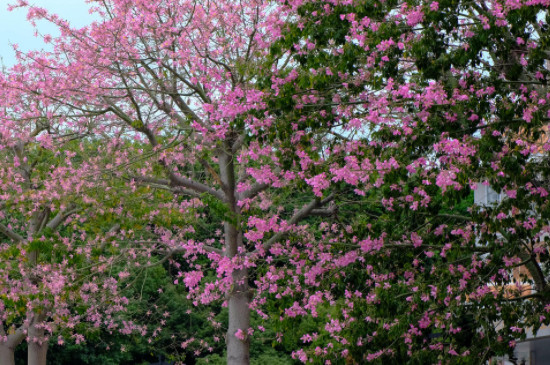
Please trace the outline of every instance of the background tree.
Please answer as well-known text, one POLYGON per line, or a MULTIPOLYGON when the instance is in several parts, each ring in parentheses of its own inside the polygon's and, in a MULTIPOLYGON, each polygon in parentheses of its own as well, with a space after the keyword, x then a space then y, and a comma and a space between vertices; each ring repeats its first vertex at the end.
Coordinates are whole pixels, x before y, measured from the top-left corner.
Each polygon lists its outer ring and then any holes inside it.
MULTIPOLYGON (((2 196, 0 203, 1 262, 2 282, 0 296, 1 316, 0 331, 2 338, 0 348, 2 364, 14 364, 14 349, 23 341, 28 343, 28 364, 45 364, 49 339, 55 334, 60 344, 67 338, 81 342, 81 322, 83 318, 97 326, 111 324, 112 329, 118 328, 117 315, 124 307, 126 300, 112 283, 114 272, 105 272, 117 255, 105 254, 101 248, 117 228, 109 219, 108 205, 113 203, 106 194, 96 193, 102 184, 101 157, 96 156, 93 143, 83 142, 87 129, 74 129, 59 124, 53 127, 46 116, 55 112, 43 105, 37 97, 28 99, 16 91, 3 87, 0 138, 2 196), (33 113, 43 113, 44 119, 25 118, 33 113), (98 210, 98 200, 105 204, 98 210)), ((5 78, 1 82, 5 85, 11 81, 5 78)))
POLYGON ((343 182, 358 195, 349 202, 367 208, 344 227, 325 236, 348 253, 346 265, 324 265, 345 280, 343 284, 329 286, 344 308, 324 334, 305 333, 304 341, 312 344, 309 350, 295 353, 302 360, 341 359, 387 363, 457 361, 476 364, 495 355, 512 353, 516 340, 525 338, 526 332, 547 324, 547 188, 544 183, 547 169, 547 67, 547 2, 353 1, 342 3, 319 1, 286 2, 298 14, 287 26, 284 39, 271 47, 274 56, 293 54, 295 62, 272 83, 279 95, 272 103, 276 111, 281 99, 286 103, 274 133, 284 133, 290 119, 304 121, 293 126, 308 138, 314 130, 340 125, 331 138, 332 145, 347 149, 345 157, 335 162, 319 184, 332 187, 343 182), (465 209, 479 183, 489 185, 504 197, 493 205, 465 209))

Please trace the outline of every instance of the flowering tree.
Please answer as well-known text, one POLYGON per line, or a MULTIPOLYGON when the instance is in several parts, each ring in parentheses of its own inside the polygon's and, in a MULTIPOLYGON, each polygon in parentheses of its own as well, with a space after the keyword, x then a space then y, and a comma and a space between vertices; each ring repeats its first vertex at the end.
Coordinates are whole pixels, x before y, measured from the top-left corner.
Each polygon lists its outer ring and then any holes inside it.
MULTIPOLYGON (((291 119, 303 121, 294 126, 307 138, 320 127, 333 132, 325 155, 345 149, 344 157, 333 161, 328 172, 317 179, 318 185, 328 190, 339 184, 347 185, 357 197, 348 200, 365 211, 347 222, 348 227, 327 227, 322 241, 341 248, 342 259, 331 262, 313 261, 303 272, 332 272, 346 283, 328 286, 335 305, 342 305, 342 314, 331 313, 332 318, 322 332, 305 333, 302 340, 312 346, 295 354, 302 360, 341 357, 359 362, 367 361, 404 363, 411 359, 423 363, 458 361, 480 363, 497 354, 511 354, 516 340, 548 323, 548 222, 547 149, 548 93, 547 88, 548 28, 547 1, 405 1, 289 1, 298 15, 286 27, 284 40, 271 47, 275 55, 292 52, 300 67, 278 77, 274 82, 282 100, 290 100, 291 119), (473 191, 490 185, 502 198, 486 206, 473 206, 473 191)), ((277 131, 283 130, 289 119, 282 111, 277 131)))
POLYGON ((82 342, 81 326, 83 321, 90 323, 92 327, 106 326, 113 330, 134 331, 130 321, 124 327, 117 321, 118 313, 122 311, 128 300, 120 295, 113 265, 116 261, 116 251, 107 244, 124 218, 112 219, 117 204, 104 192, 98 193, 97 189, 106 184, 103 155, 96 154, 99 144, 84 140, 90 126, 83 123, 74 128, 67 125, 50 123, 48 116, 55 115, 55 110, 42 103, 38 95, 28 98, 25 94, 7 86, 20 82, 16 75, 17 66, 10 75, 3 75, 1 80, 2 108, 0 115, 0 180, 2 193, 0 197, 0 270, 2 278, 0 293, 0 364, 14 364, 14 350, 23 340, 28 342, 28 364, 45 364, 49 340, 55 334, 60 345, 67 339, 82 342))
MULTIPOLYGON (((222 2, 167 0, 160 2, 113 0, 94 4, 101 21, 82 29, 72 29, 67 23, 39 8, 29 7, 29 19, 46 18, 61 27, 52 52, 21 55, 21 64, 9 72, 18 76, 2 86, 39 100, 58 112, 47 116, 56 125, 82 126, 93 116, 93 132, 110 140, 109 148, 114 175, 127 182, 128 192, 141 186, 173 193, 173 203, 160 205, 143 217, 149 229, 134 238, 133 267, 140 270, 176 257, 185 262, 177 276, 198 305, 221 301, 228 307, 227 360, 229 364, 247 364, 250 337, 260 329, 250 327, 251 310, 264 319, 274 319, 281 333, 296 330, 304 347, 293 354, 299 361, 405 362, 410 358, 423 363, 454 361, 459 355, 472 362, 513 351, 515 340, 548 323, 547 245, 547 143, 544 139, 547 115, 546 68, 548 33, 546 1, 353 1, 222 2), (494 206, 470 207, 472 191, 480 183, 489 184, 506 198, 494 206), (201 218, 217 224, 221 232, 196 240, 201 218), (186 216, 186 221, 154 220, 166 208, 172 216, 186 216), (304 324, 303 317, 317 324, 314 329, 304 324)), ((31 110, 26 118, 38 120, 44 115, 31 110)))
MULTIPOLYGON (((127 188, 134 191, 142 186, 174 193, 174 202, 169 208, 176 215, 199 214, 200 209, 207 209, 208 218, 217 222, 220 233, 210 232, 209 238, 197 241, 193 234, 198 228, 181 222, 155 222, 155 217, 168 206, 164 204, 144 217, 149 230, 132 242, 140 246, 133 253, 150 262, 144 263, 134 256, 133 269, 142 270, 180 254, 187 262, 187 270, 182 268, 178 276, 198 305, 222 300, 229 310, 226 339, 228 364, 245 364, 249 362, 249 340, 254 330, 250 325, 250 311, 261 304, 262 295, 254 296, 254 288, 250 286, 262 272, 250 271, 261 262, 272 262, 272 251, 280 258, 286 253, 275 246, 295 231, 301 232, 299 222, 311 215, 332 215, 332 208, 324 209, 335 195, 321 196, 316 177, 308 170, 316 165, 313 161, 298 165, 283 166, 277 157, 285 147, 279 138, 263 139, 263 131, 270 127, 273 119, 265 113, 264 92, 257 84, 260 79, 258 70, 263 67, 269 44, 280 36, 280 25, 287 15, 279 7, 262 1, 243 3, 175 0, 156 3, 145 1, 106 1, 94 8, 102 20, 82 29, 73 29, 64 21, 36 7, 29 7, 29 19, 45 18, 60 26, 62 36, 53 40, 54 52, 21 55, 21 64, 9 71, 21 75, 4 86, 29 96, 36 95, 58 113, 49 116, 52 123, 62 126, 70 123, 79 126, 89 118, 93 118, 93 133, 111 138, 110 146, 126 146, 129 142, 142 155, 137 157, 124 148, 108 150, 117 168, 112 173, 128 183, 127 188), (294 207, 273 206, 271 196, 283 187, 304 181, 308 181, 294 207), (203 278, 210 267, 214 273, 214 278, 203 278), (261 302, 253 304, 253 297, 261 302)), ((27 118, 41 118, 41 113, 37 113, 27 118)), ((271 64, 277 68, 283 59, 271 64)), ((17 6, 27 6, 22 0, 17 6)), ((289 239, 285 245, 293 246, 289 239)))

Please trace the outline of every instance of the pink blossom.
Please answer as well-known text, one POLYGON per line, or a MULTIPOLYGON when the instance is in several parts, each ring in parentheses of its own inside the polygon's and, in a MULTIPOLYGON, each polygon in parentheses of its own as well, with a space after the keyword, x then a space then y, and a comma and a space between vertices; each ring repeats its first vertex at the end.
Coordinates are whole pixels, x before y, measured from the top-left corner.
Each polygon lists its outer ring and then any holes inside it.
POLYGON ((238 329, 235 333, 234 336, 243 341, 245 340, 245 333, 242 329, 238 329))

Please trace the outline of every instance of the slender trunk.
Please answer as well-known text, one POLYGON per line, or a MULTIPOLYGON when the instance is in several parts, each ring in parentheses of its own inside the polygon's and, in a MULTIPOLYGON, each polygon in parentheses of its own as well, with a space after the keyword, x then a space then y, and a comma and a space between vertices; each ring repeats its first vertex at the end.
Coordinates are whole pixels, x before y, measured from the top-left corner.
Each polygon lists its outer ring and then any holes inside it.
POLYGON ((10 348, 6 343, 0 343, 0 365, 15 365, 14 352, 14 348, 10 348))
MULTIPOLYGON (((227 338, 227 365, 248 365, 250 362, 249 350, 250 342, 247 332, 250 327, 250 293, 248 283, 248 271, 247 269, 233 271, 233 288, 228 297, 228 306, 229 314, 227 338), (240 332, 244 338, 237 338, 236 332, 240 332)), ((242 236, 232 226, 229 232, 234 234, 236 242, 242 241, 242 236)))
MULTIPOLYGON (((28 365, 46 365, 46 358, 48 346, 48 342, 46 338, 44 329, 35 326, 45 319, 40 315, 33 315, 32 311, 26 314, 34 317, 28 330, 28 365)), ((32 214, 28 229, 28 236, 33 237, 39 232, 45 228, 50 214, 49 208, 40 209, 36 208, 32 214)), ((29 190, 33 189, 31 179, 32 168, 28 163, 25 156, 25 143, 19 141, 15 147, 15 151, 20 161, 20 170, 24 179, 25 186, 25 190, 29 190)), ((13 353, 16 346, 23 340, 24 336, 22 328, 19 328, 15 334, 8 336, 8 341, 5 345, 0 347, 6 347, 6 356, 10 357, 7 350, 11 350, 11 361, 5 364, 14 364, 13 353)), ((39 256, 39 250, 34 250, 27 253, 28 262, 32 270, 37 267, 39 256)), ((30 281, 38 285, 38 278, 31 272, 30 281)), ((0 354, 0 361, 4 360, 4 353, 2 348, 0 354)), ((1 361, 0 365, 4 365, 1 361)))
MULTIPOLYGON (((249 365, 250 361, 249 348, 250 342, 247 333, 250 326, 250 295, 248 283, 248 273, 246 269, 236 270, 232 273, 233 287, 230 293, 228 293, 228 307, 229 311, 228 328, 226 340, 227 348, 227 365, 249 365)), ((230 147, 226 145, 226 149, 220 153, 219 159, 220 173, 228 206, 233 214, 233 219, 238 219, 239 215, 235 190, 236 184, 234 165, 230 147)), ((243 241, 239 222, 224 222, 225 244, 225 256, 233 258, 239 255, 239 247, 243 247, 243 241)))
POLYGON ((234 279, 237 275, 245 279, 245 285, 237 285, 234 291, 230 294, 228 306, 229 308, 229 321, 227 337, 227 365, 248 365, 250 361, 249 354, 249 350, 250 342, 247 333, 247 331, 250 326, 250 317, 248 285, 246 284, 247 278, 245 269, 235 274, 234 279), (235 336, 238 330, 242 330, 245 337, 244 339, 240 339, 235 336))
POLYGON ((29 328, 28 356, 28 365, 46 365, 47 354, 48 348, 48 342, 45 337, 45 333, 44 329, 40 328, 36 328, 34 324, 29 328))
MULTIPOLYGON (((44 320, 43 315, 35 314, 28 331, 28 365, 46 365, 47 352, 48 348, 48 342, 45 336, 45 330, 36 326, 44 320)), ((47 209, 41 211, 37 210, 33 216, 29 230, 32 236, 33 235, 42 229, 49 213, 47 209)), ((35 250, 28 252, 29 262, 34 267, 38 265, 39 251, 35 250)), ((38 279, 34 276, 30 279, 33 283, 38 284, 38 279)))

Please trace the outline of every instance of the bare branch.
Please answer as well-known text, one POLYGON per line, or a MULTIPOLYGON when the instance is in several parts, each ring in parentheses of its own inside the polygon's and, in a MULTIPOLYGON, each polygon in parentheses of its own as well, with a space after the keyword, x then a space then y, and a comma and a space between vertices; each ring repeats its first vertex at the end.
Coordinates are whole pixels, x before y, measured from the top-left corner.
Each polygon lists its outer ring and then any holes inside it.
POLYGON ((136 181, 145 183, 153 187, 169 190, 175 193, 180 193, 196 197, 200 196, 201 193, 208 193, 223 201, 224 200, 224 196, 223 192, 214 189, 194 180, 185 178, 171 173, 171 180, 142 176, 131 175, 130 178, 136 181))
POLYGON ((143 123, 141 120, 141 125, 137 126, 129 115, 127 114, 121 109, 112 101, 106 97, 104 99, 106 103, 110 105, 110 108, 112 112, 126 123, 130 127, 136 130, 145 134, 152 146, 157 146, 158 144, 156 138, 152 132, 143 123))
POLYGON ((205 160, 201 158, 200 157, 199 161, 206 171, 210 172, 209 173, 214 179, 217 182, 222 186, 223 189, 224 185, 221 179, 217 173, 211 165, 205 160))
POLYGON ((22 326, 16 329, 14 333, 8 335, 7 338, 6 346, 11 349, 15 349, 15 347, 21 343, 25 337, 26 336, 25 331, 22 326))
POLYGON ((172 173, 170 177, 171 179, 171 186, 177 186, 189 189, 199 193, 207 193, 217 198, 222 201, 226 200, 225 199, 225 194, 221 191, 212 188, 206 185, 196 181, 180 176, 176 175, 172 173))
POLYGON ((117 223, 113 225, 107 232, 108 233, 114 233, 118 231, 121 227, 120 224, 117 223))
MULTIPOLYGON (((177 248, 164 253, 164 256, 158 261, 141 267, 144 268, 149 268, 157 266, 162 264, 175 255, 186 252, 187 249, 183 248, 177 248)), ((215 253, 223 256, 223 250, 209 246, 205 245, 201 247, 206 251, 215 253)), ((156 241, 138 241, 135 243, 144 243, 159 244, 163 244, 162 242, 156 241)))
POLYGON ((536 256, 532 254, 531 255, 525 252, 520 252, 519 257, 525 262, 525 266, 528 270, 530 275, 532 276, 535 283, 535 289, 539 292, 546 290, 547 284, 545 278, 545 276, 536 260, 536 256))
POLYGON ((147 63, 141 62, 142 66, 146 69, 149 74, 155 81, 157 85, 161 88, 162 92, 170 96, 171 98, 182 112, 187 116, 212 132, 212 128, 205 124, 203 121, 189 106, 180 96, 177 90, 169 90, 163 81, 156 75, 155 71, 151 69, 147 63))
POLYGON ((271 186, 271 184, 265 183, 256 183, 249 189, 241 193, 238 198, 240 200, 253 198, 254 197, 271 186))
MULTIPOLYGON (((223 251, 224 250, 213 247, 205 245, 202 246, 202 247, 205 251, 220 254, 218 255, 223 255, 223 251)), ((182 253, 183 253, 187 250, 183 248, 177 248, 179 249, 175 249, 170 252, 171 255, 182 253)))
POLYGON ((129 178, 138 182, 142 182, 160 185, 170 186, 170 181, 167 179, 163 179, 151 177, 134 175, 129 176, 129 178))
POLYGON ((324 209, 313 209, 310 214, 311 216, 330 217, 334 216, 337 212, 338 210, 337 206, 334 205, 334 206, 324 209))
POLYGON ((245 141, 246 136, 243 132, 243 134, 240 134, 238 138, 236 139, 231 148, 231 150, 232 154, 236 154, 237 151, 241 148, 245 141))
POLYGON ((200 86, 195 85, 190 82, 185 78, 180 75, 175 69, 166 63, 161 64, 166 68, 177 78, 181 81, 188 87, 199 95, 203 102, 207 103, 211 103, 211 100, 200 86))
POLYGON ((53 230, 57 229, 62 222, 71 215, 77 212, 78 210, 75 204, 70 204, 66 209, 62 210, 60 210, 56 216, 45 226, 53 230))
POLYGON ((6 226, 0 223, 0 232, 7 236, 9 238, 16 242, 20 242, 24 241, 24 238, 6 226))

